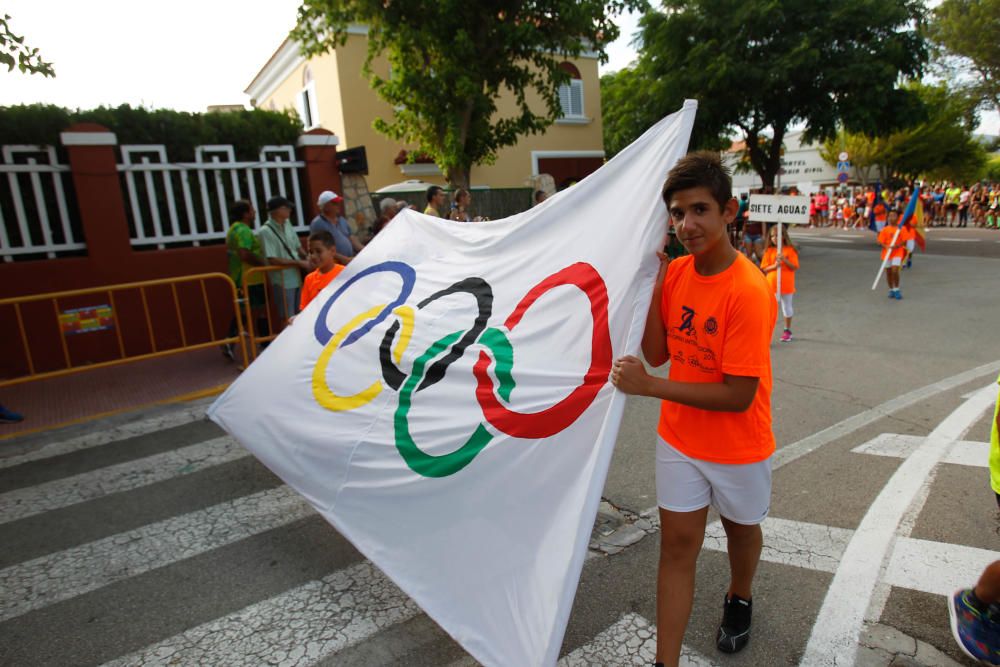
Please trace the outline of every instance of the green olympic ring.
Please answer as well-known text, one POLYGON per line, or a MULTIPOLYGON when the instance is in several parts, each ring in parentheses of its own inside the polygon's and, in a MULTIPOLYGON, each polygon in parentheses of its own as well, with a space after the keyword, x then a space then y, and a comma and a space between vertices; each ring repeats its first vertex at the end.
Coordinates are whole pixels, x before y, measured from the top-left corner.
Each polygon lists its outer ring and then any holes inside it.
MULTIPOLYGON (((494 437, 481 422, 462 447, 450 453, 437 456, 425 453, 414 441, 409 431, 408 416, 413 394, 423 377, 426 365, 460 338, 466 332, 458 331, 441 338, 430 346, 413 364, 412 372, 400 390, 394 421, 395 436, 397 449, 409 467, 418 474, 428 477, 446 477, 459 471, 469 464, 494 437)), ((498 392, 504 400, 509 400, 516 383, 512 375, 513 361, 513 348, 507 336, 500 329, 486 328, 476 342, 483 345, 493 353, 495 364, 495 372, 499 385, 498 392)))

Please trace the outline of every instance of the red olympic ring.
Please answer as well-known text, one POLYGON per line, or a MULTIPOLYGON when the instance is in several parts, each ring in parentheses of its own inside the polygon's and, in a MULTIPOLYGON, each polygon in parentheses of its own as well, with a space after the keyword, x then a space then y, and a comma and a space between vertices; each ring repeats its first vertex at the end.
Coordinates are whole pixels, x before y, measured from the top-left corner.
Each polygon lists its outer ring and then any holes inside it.
POLYGON ((563 269, 541 281, 524 296, 504 323, 508 331, 513 331, 524 315, 537 299, 555 287, 566 285, 577 286, 590 300, 593 324, 590 366, 581 384, 562 400, 547 409, 534 413, 521 413, 510 410, 500 402, 494 391, 493 381, 487 372, 491 357, 483 350, 473 369, 477 381, 476 395, 487 421, 496 428, 511 436, 527 439, 539 439, 549 437, 567 428, 588 408, 608 379, 612 364, 612 349, 608 317, 608 297, 606 285, 598 272, 589 264, 579 262, 563 269))

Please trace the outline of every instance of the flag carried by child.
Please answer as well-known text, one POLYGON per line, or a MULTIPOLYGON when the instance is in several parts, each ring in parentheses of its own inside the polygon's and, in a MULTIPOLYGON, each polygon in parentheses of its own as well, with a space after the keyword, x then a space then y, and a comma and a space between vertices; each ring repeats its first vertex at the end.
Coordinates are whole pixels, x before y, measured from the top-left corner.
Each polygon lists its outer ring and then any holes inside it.
POLYGON ((919 196, 919 185, 915 190, 907 206, 901 219, 903 225, 908 225, 914 232, 914 241, 921 251, 925 251, 926 243, 926 230, 924 218, 924 211, 923 202, 919 196))
POLYGON ((208 414, 304 498, 468 651, 484 665, 552 666, 556 662, 585 557, 625 402, 608 380, 613 358, 637 353, 667 231, 667 212, 659 193, 667 172, 686 151, 697 105, 691 100, 586 179, 533 208, 505 219, 469 224, 403 211, 348 265, 214 404, 208 414))

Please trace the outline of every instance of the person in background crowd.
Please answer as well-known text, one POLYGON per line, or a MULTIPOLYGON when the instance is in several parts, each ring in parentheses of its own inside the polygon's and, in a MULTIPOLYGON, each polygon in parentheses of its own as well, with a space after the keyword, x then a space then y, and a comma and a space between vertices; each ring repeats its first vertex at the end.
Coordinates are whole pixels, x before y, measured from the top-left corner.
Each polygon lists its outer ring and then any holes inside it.
MULTIPOLYGON (((228 272, 234 283, 240 298, 248 299, 251 310, 251 315, 258 336, 267 335, 267 322, 264 310, 266 304, 264 275, 261 273, 249 274, 245 294, 243 288, 243 277, 249 269, 266 265, 260 242, 253 232, 250 226, 256 218, 256 211, 248 200, 237 200, 232 203, 229 209, 231 224, 226 236, 226 242, 228 262, 228 272)), ((222 347, 223 355, 235 360, 235 345, 229 342, 222 347)), ((228 337, 235 337, 239 330, 235 315, 230 322, 228 337)), ((244 313, 242 305, 238 316, 243 317, 244 313)), ((244 328, 248 330, 250 323, 244 322, 244 328)))
POLYGON ((544 190, 536 190, 533 197, 534 205, 536 206, 540 204, 546 200, 548 196, 544 190))
POLYGON ((743 227, 742 249, 744 254, 755 263, 759 266, 762 258, 764 245, 763 234, 763 223, 752 221, 752 218, 748 218, 743 227))
POLYGON ((944 205, 945 203, 945 216, 948 227, 952 227, 956 220, 958 214, 958 210, 962 189, 953 183, 945 190, 944 205))
POLYGON ((449 219, 462 222, 471 222, 472 220, 468 212, 468 208, 471 203, 471 195, 467 190, 459 188, 454 191, 452 198, 451 210, 449 215, 449 219))
POLYGON ((959 195, 958 216, 958 227, 968 227, 969 214, 971 202, 971 194, 968 185, 963 186, 959 195))
POLYGON ((315 269, 305 277, 300 303, 300 311, 304 309, 332 280, 344 270, 345 266, 336 262, 335 238, 326 231, 320 231, 309 234, 309 255, 310 265, 315 269))
POLYGON ((934 189, 932 196, 931 221, 933 226, 937 226, 944 220, 945 207, 944 203, 945 195, 944 188, 940 186, 934 189))
POLYGON ((379 201, 380 216, 372 227, 373 237, 383 230, 399 212, 401 210, 400 205, 397 201, 391 198, 386 198, 379 201))
POLYGON ((819 226, 824 227, 829 224, 829 215, 830 201, 828 196, 824 190, 820 190, 816 196, 816 207, 819 226))
POLYGON ((326 231, 332 235, 336 244, 337 262, 346 265, 364 246, 353 233, 350 224, 343 215, 343 198, 336 193, 330 190, 321 192, 316 203, 320 213, 310 222, 310 232, 326 231))
POLYGON ((430 186, 427 190, 426 197, 427 205, 423 212, 424 214, 436 217, 441 217, 440 208, 444 205, 446 198, 446 194, 443 189, 438 186, 430 186))
POLYGON ((268 264, 287 267, 285 270, 271 273, 271 283, 286 321, 297 313, 302 283, 302 273, 311 270, 300 241, 289 220, 293 207, 289 200, 279 195, 268 200, 269 219, 257 234, 268 264))

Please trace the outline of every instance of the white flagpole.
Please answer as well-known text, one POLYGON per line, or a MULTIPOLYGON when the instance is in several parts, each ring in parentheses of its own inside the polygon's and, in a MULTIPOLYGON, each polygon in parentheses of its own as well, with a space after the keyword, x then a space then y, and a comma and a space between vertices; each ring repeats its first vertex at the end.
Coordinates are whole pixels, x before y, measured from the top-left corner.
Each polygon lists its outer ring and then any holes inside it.
POLYGON ((776 298, 780 305, 781 285, 781 271, 783 262, 782 247, 783 227, 781 222, 777 222, 777 274, 776 298))
MULTIPOLYGON (((876 289, 882 274, 889 260, 892 253, 892 249, 886 250, 886 255, 882 262, 871 289, 874 290, 876 289)), ((895 245, 900 234, 902 225, 898 225, 895 233, 890 243, 890 247, 895 245)))

